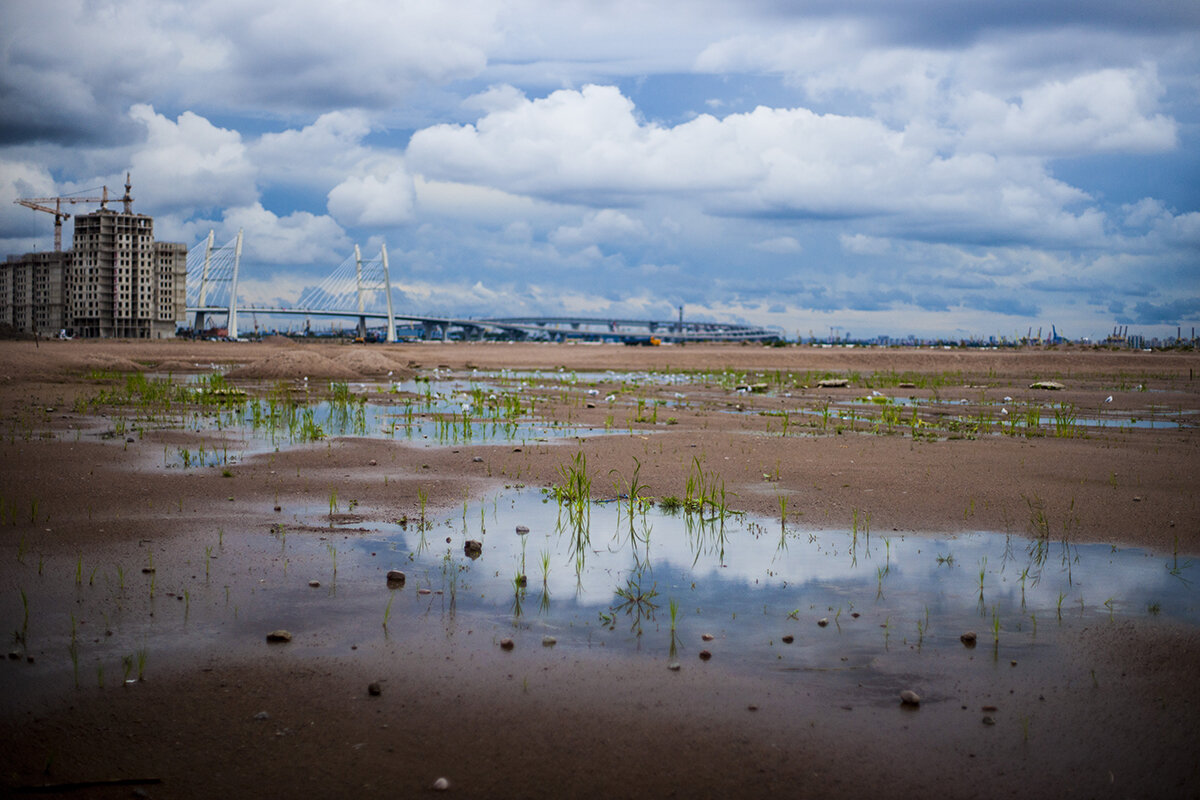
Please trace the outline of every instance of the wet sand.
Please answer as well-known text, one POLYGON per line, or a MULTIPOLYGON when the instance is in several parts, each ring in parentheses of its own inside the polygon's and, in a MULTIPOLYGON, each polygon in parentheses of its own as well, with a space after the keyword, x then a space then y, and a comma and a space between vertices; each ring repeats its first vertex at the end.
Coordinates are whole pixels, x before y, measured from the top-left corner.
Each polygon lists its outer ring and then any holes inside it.
MULTIPOLYGON (((677 673, 644 654, 544 647, 530 636, 503 652, 489 630, 438 635, 397 620, 392 637, 366 636, 355 650, 311 636, 282 646, 225 647, 196 642, 181 653, 150 653, 146 680, 124 688, 112 665, 102 689, 92 666, 75 689, 60 630, 76 624, 84 647, 101 647, 109 621, 94 614, 100 589, 73 581, 77 564, 130 564, 126 581, 144 587, 147 576, 134 568, 151 551, 162 594, 130 596, 124 615, 177 614, 172 588, 203 578, 199 546, 221 528, 235 548, 239 531, 265 533, 283 515, 321 507, 334 489, 366 523, 416 515, 419 488, 445 509, 517 480, 535 487, 560 481, 560 469, 584 449, 596 496, 614 495, 612 474, 630 475, 636 457, 647 496, 680 495, 696 454, 723 478, 735 508, 776 517, 784 494, 796 528, 848 527, 853 510, 869 511, 873 530, 921 533, 991 530, 1029 535, 1034 499, 1059 538, 1144 548, 1162 558, 1200 558, 1200 455, 1196 428, 1087 429, 1078 437, 876 435, 852 424, 781 435, 779 412, 865 395, 864 380, 881 371, 940 377, 935 386, 900 392, 991 408, 1005 398, 1073 403, 1079 410, 1181 418, 1200 409, 1196 354, 1065 351, 982 352, 690 346, 654 348, 574 345, 447 344, 376 346, 354 372, 368 381, 433 370, 732 370, 808 374, 802 385, 756 394, 714 385, 686 388, 687 403, 625 433, 515 448, 509 443, 445 447, 349 437, 247 458, 224 478, 222 469, 163 469, 162 453, 190 436, 181 430, 101 438, 114 422, 74 407, 103 385, 88 370, 182 371, 190 365, 257 365, 265 381, 287 351, 293 381, 341 377, 354 349, 351 345, 89 342, 0 342, 0 407, 6 428, 0 451, 0 586, 2 619, 11 631, 22 628, 21 590, 35 598, 27 640, 4 665, 3 784, 15 788, 123 778, 160 780, 142 787, 151 797, 419 794, 444 775, 457 795, 487 797, 780 795, 1194 797, 1200 789, 1200 708, 1192 686, 1200 664, 1197 628, 1147 616, 1072 627, 1061 660, 1012 664, 963 649, 935 657, 900 648, 884 657, 891 686, 842 684, 803 674, 763 675, 731 667, 715 642, 711 662, 696 660, 697 641, 677 673), (918 685, 927 699, 915 710, 900 706, 898 692, 918 685), (815 380, 828 372, 852 378, 848 389, 820 389, 815 380), (1061 381, 1067 388, 1051 394, 1027 388, 1040 378, 1061 381)), ((545 381, 538 415, 602 428, 610 414, 625 426, 636 396, 624 394, 611 407, 545 381)), ((250 559, 216 561, 232 591, 251 591, 272 566, 250 559)), ((129 797, 131 786, 70 789, 71 796, 129 797)), ((644 393, 671 401, 676 387, 663 386, 644 393)), ((600 378, 597 398, 620 388, 600 378)), ((290 573, 306 575, 299 554, 290 573)))

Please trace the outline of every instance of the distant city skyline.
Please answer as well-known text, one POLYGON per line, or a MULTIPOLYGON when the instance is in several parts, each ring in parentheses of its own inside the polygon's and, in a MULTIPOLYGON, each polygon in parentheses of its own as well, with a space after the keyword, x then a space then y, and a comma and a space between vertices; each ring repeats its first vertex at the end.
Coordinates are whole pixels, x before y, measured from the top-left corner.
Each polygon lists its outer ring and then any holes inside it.
POLYGON ((89 2, 7 4, 0 29, 0 255, 52 249, 52 218, 12 202, 122 185, 132 170, 134 211, 155 217, 156 238, 195 245, 213 228, 220 242, 246 230, 240 293, 248 303, 279 304, 318 284, 360 244, 365 252, 387 243, 397 311, 445 316, 556 315, 673 319, 684 304, 689 318, 777 327, 790 338, 847 330, 862 338, 1013 338, 1052 325, 1069 339, 1103 339, 1118 324, 1149 339, 1200 326, 1200 4, 1156 0, 1138 4, 855 0, 781 4, 767 0, 595 4, 525 0, 443 4, 357 0, 351 3, 89 2))

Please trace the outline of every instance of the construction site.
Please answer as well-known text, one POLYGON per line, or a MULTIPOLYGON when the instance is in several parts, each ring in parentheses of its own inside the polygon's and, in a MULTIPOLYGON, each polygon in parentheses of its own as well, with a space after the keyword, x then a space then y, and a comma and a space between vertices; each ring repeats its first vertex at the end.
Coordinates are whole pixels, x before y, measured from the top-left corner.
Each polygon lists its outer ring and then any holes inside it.
POLYGON ((127 173, 124 196, 110 199, 107 187, 102 187, 100 196, 79 195, 18 199, 17 204, 54 215, 54 251, 9 255, 0 266, 0 325, 19 333, 45 337, 56 336, 149 339, 171 338, 185 319, 187 246, 182 243, 154 241, 153 217, 132 212, 131 180, 127 173), (73 245, 69 251, 62 250, 62 224, 73 215, 63 209, 64 205, 75 205, 99 203, 99 210, 74 215, 73 245), (109 202, 121 202, 121 211, 109 208, 109 202))

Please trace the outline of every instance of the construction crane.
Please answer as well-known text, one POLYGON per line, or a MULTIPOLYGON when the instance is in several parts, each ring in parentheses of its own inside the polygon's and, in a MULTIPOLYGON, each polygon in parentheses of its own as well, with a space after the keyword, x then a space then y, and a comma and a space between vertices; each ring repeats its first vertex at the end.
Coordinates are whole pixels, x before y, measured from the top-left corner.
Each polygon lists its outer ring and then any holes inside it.
POLYGON ((106 185, 102 190, 102 197, 85 197, 75 196, 40 198, 32 198, 16 199, 15 203, 31 209, 53 214, 55 219, 54 238, 54 246, 55 252, 61 252, 62 246, 62 224, 64 220, 70 218, 71 214, 61 210, 62 204, 67 203, 72 204, 97 202, 101 204, 101 208, 105 209, 109 199, 106 185), (45 204, 54 203, 53 208, 45 204))

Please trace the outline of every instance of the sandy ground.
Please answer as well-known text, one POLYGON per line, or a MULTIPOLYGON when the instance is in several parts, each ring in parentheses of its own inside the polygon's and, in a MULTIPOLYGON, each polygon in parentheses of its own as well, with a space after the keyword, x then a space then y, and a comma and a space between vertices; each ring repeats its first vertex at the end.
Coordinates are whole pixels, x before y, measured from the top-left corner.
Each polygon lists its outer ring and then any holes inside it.
MULTIPOLYGON (((79 342, 0 342, 0 522, 0 614, 9 631, 22 629, 22 591, 35 596, 32 627, 79 625, 83 642, 102 642, 108 622, 89 610, 95 590, 70 580, 78 563, 143 563, 148 550, 162 578, 198 572, 195 541, 215 529, 265 532, 283 514, 324 504, 332 487, 365 523, 416 514, 419 487, 447 507, 507 483, 548 485, 581 449, 587 456, 595 495, 612 497, 637 462, 647 496, 681 495, 696 454, 724 480, 735 508, 778 517, 781 494, 796 528, 848 527, 854 511, 868 512, 874 531, 1034 533, 1033 507, 1041 509, 1055 538, 1141 547, 1163 560, 1200 558, 1200 447, 1198 354, 1065 351, 978 352, 701 346, 646 348, 577 345, 439 344, 387 345, 79 342), (493 444, 433 448, 351 437, 249 458, 231 471, 163 469, 161 453, 190 437, 184 430, 102 438, 115 420, 75 403, 112 384, 94 373, 204 371, 231 368, 239 385, 326 379, 377 381, 447 369, 459 374, 499 369, 591 372, 643 370, 738 371, 748 384, 792 376, 766 393, 738 393, 714 381, 689 386, 685 405, 661 409, 656 423, 634 423, 634 395, 602 402, 621 382, 596 376, 596 402, 547 378, 540 386, 539 416, 628 429, 626 434, 522 447, 493 444), (1183 428, 1089 430, 1077 437, 872 435, 865 426, 805 426, 783 436, 779 412, 863 395, 880 372, 939 379, 932 386, 888 391, 988 408, 1040 399, 1096 412, 1192 421, 1183 428), (821 389, 816 380, 829 375, 850 377, 850 389, 821 389), (1035 379, 1062 381, 1059 393, 1028 388, 1035 379)), ((853 686, 812 675, 788 680, 741 671, 715 658, 671 673, 660 658, 539 647, 525 640, 503 652, 491 634, 429 635, 416 628, 350 650, 341 639, 244 648, 203 645, 152 659, 148 679, 125 688, 117 675, 75 689, 62 673, 63 653, 15 641, 0 673, 5 688, 0 729, 0 783, 10 791, 57 784, 64 796, 150 797, 409 795, 425 793, 443 775, 456 795, 484 797, 710 796, 1200 797, 1200 706, 1193 687, 1200 670, 1200 637, 1195 627, 1141 616, 1072 628, 1054 664, 1013 665, 954 650, 935 662, 900 652, 888 664, 895 686, 853 686), (905 678, 920 686, 927 699, 916 711, 899 706, 905 678), (112 779, 154 779, 141 785, 78 785, 112 779)), ((232 591, 251 591, 267 568, 262 555, 218 562, 232 591)), ((170 614, 170 597, 132 600, 127 615, 170 614)), ((673 399, 670 386, 646 390, 649 398, 673 399)))

